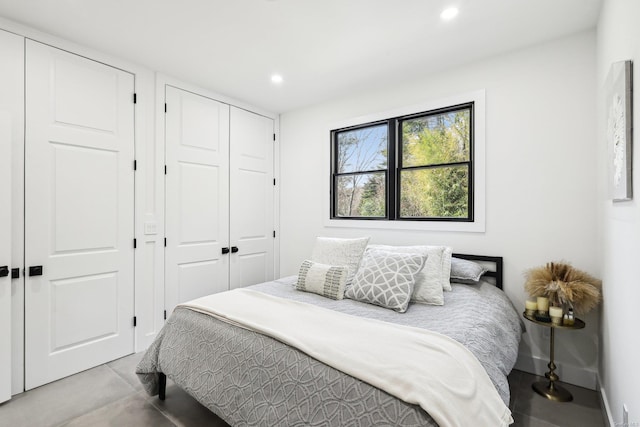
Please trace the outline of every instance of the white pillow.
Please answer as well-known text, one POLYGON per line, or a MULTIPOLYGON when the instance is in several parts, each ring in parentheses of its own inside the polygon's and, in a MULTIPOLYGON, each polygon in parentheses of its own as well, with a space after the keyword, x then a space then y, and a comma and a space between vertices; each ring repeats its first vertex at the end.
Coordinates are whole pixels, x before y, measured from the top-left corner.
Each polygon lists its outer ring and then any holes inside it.
POLYGON ((442 280, 443 280, 442 284, 445 291, 452 291, 452 288, 450 282, 451 267, 452 257, 452 248, 448 247, 445 247, 442 257, 442 280))
POLYGON ((444 298, 440 291, 445 290, 451 290, 451 286, 449 282, 452 250, 448 247, 442 246, 430 246, 426 245, 404 246, 372 245, 368 248, 388 250, 404 253, 423 253, 427 254, 427 259, 424 267, 418 275, 416 279, 416 284, 413 292, 412 301, 417 302, 435 305, 444 305, 444 298))
POLYGON ((333 299, 338 300, 343 299, 344 295, 347 273, 347 268, 344 266, 334 266, 317 263, 309 260, 305 260, 300 267, 298 278, 295 286, 297 290, 314 293, 333 299))
POLYGON ((471 284, 478 284, 482 276, 489 271, 487 268, 480 264, 471 261, 453 257, 452 260, 450 281, 454 283, 471 284))
POLYGON ((347 266, 347 271, 346 286, 350 285, 357 270, 370 237, 357 238, 349 239, 339 238, 317 237, 311 256, 310 260, 318 263, 336 266, 347 266))
POLYGON ((351 299, 392 309, 399 312, 405 312, 409 304, 417 275, 423 267, 425 262, 425 256, 420 253, 407 253, 379 250, 367 250, 364 255, 361 266, 356 275, 352 286, 347 289, 345 296, 351 299))

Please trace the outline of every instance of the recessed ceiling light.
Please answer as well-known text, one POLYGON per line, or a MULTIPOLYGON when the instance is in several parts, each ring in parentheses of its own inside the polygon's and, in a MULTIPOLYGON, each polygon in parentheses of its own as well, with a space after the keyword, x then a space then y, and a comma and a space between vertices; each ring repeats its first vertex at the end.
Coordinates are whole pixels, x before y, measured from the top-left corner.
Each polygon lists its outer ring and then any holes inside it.
POLYGON ((283 82, 283 78, 282 76, 278 74, 275 74, 271 76, 271 82, 275 84, 280 84, 283 82))
POLYGON ((451 7, 446 9, 442 12, 440 16, 442 20, 447 21, 448 21, 456 17, 459 11, 456 7, 451 7))

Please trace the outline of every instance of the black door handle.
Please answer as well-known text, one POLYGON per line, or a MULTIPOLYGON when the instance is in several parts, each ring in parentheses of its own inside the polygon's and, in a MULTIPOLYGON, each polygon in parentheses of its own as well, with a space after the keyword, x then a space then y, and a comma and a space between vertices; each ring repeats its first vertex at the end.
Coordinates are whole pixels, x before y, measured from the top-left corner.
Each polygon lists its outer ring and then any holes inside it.
POLYGON ((231 250, 227 247, 223 247, 222 250, 222 254, 228 254, 230 251, 231 250))
POLYGON ((231 252, 233 253, 237 253, 239 250, 239 248, 235 246, 232 246, 231 248, 231 252))
POLYGON ((9 270, 8 266, 0 266, 0 277, 5 277, 9 275, 9 270))
POLYGON ((43 273, 43 266, 30 266, 29 269, 29 276, 41 276, 43 273))

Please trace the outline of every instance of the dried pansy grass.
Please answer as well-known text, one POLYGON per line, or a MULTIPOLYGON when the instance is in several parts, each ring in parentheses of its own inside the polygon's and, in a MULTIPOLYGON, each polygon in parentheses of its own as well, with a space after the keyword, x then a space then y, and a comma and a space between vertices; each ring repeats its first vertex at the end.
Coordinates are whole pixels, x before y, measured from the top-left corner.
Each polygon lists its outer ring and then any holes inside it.
POLYGON ((570 264, 550 262, 543 267, 532 268, 525 273, 526 278, 525 289, 532 297, 543 296, 548 297, 552 302, 569 303, 577 313, 583 314, 588 312, 600 302, 601 296, 600 290, 601 286, 601 281, 586 273, 574 268, 570 264))

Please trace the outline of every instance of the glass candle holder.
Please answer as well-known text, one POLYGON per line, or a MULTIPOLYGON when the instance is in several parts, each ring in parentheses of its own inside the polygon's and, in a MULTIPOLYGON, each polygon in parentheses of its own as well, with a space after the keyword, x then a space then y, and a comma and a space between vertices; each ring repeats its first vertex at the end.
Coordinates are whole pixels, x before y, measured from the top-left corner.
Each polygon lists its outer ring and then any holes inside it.
POLYGON ((544 315, 548 313, 549 309, 549 299, 546 297, 537 297, 537 308, 538 312, 540 315, 544 315))
POLYGON ((525 311, 526 315, 530 316, 534 316, 538 306, 536 301, 530 300, 526 300, 525 303, 525 311))
POLYGON ((569 308, 568 312, 564 314, 563 323, 563 325, 568 326, 573 326, 575 322, 575 319, 573 309, 569 308))
POLYGON ((560 325, 562 324, 563 312, 563 308, 561 307, 553 306, 549 308, 549 314, 554 325, 560 325))

